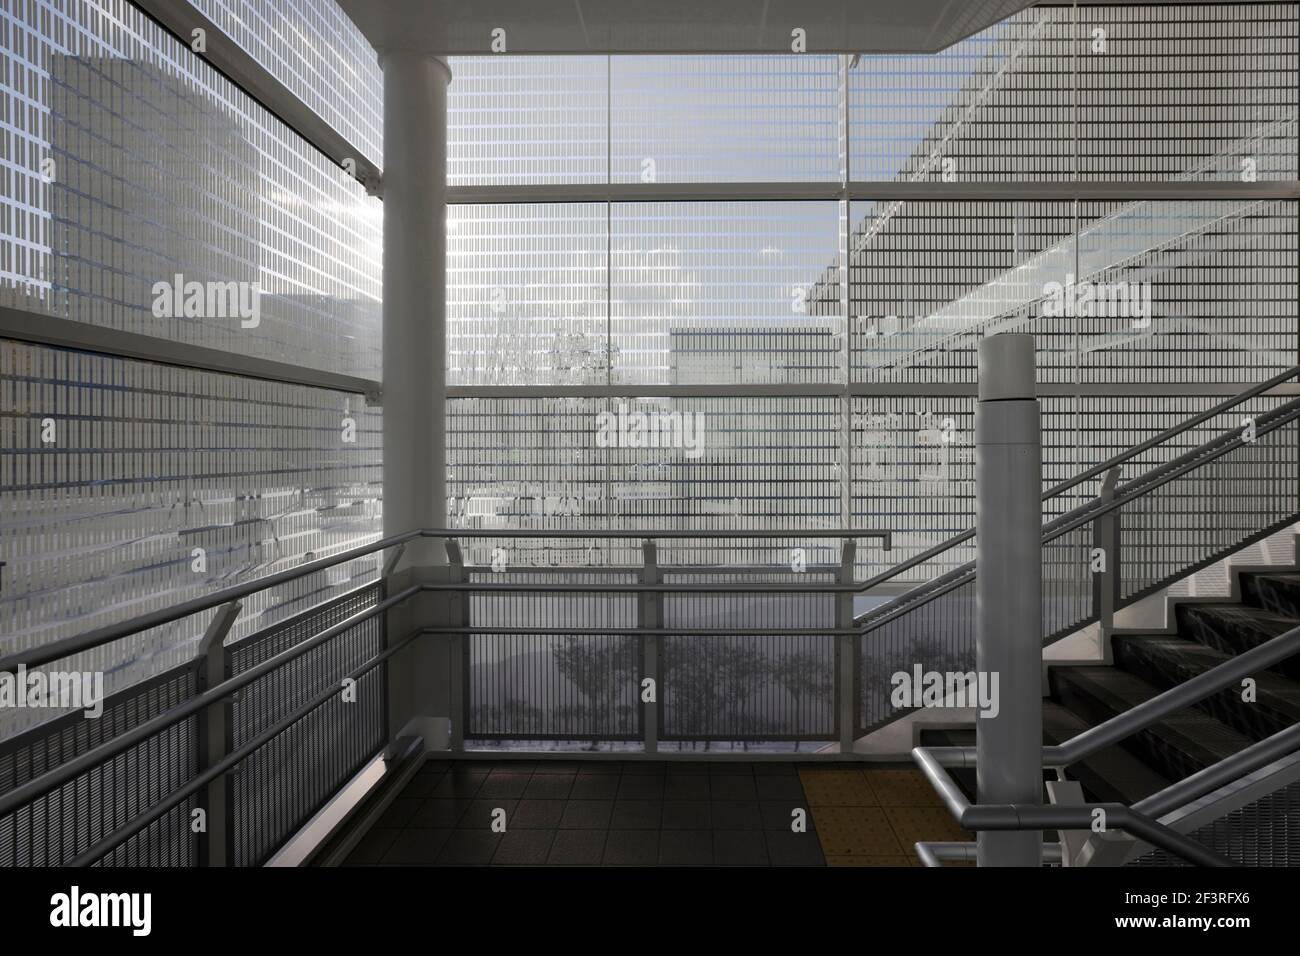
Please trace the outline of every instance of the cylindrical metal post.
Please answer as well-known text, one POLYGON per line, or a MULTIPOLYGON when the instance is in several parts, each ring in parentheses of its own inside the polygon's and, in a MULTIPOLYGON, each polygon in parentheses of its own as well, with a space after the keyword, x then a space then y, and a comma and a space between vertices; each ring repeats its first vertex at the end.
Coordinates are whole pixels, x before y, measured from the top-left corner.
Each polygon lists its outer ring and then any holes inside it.
MULTIPOLYGON (((1039 410, 1035 395, 1033 336, 1001 333, 982 340, 979 349, 978 403, 976 412, 977 676, 996 692, 995 715, 977 717, 977 800, 983 804, 1038 804, 1042 802, 1041 575, 1041 455, 1039 410)), ((1041 866, 1042 831, 989 832, 978 834, 978 866, 1041 866)))
MULTIPOLYGON (((384 79, 383 374, 384 481, 384 535, 392 535, 418 528, 443 527, 446 523, 445 388, 446 378, 446 198, 447 88, 451 75, 444 60, 418 50, 392 49, 381 52, 384 79)), ((415 567, 444 564, 441 543, 430 538, 410 542, 404 565, 415 567)))

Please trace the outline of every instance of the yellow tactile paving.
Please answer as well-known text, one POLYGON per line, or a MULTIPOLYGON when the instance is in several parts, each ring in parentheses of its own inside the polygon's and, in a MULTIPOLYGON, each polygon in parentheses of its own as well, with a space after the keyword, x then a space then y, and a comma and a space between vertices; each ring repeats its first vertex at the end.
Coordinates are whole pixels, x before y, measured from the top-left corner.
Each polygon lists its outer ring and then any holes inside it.
POLYGON ((974 836, 959 827, 919 770, 901 768, 825 768, 809 767, 799 769, 800 779, 827 865, 837 866, 918 866, 913 844, 919 841, 969 841, 974 836))
POLYGON ((885 856, 905 855, 905 849, 899 842, 883 810, 879 808, 865 807, 814 807, 812 814, 817 833, 825 855, 885 856))
POLYGON ((813 768, 800 769, 800 777, 810 807, 869 807, 878 805, 875 795, 861 772, 856 770, 834 770, 813 768))
POLYGON ((866 769, 862 772, 875 796, 877 804, 883 807, 942 807, 941 798, 919 770, 891 769, 866 769))
POLYGON ((918 865, 915 860, 904 856, 873 856, 843 855, 831 856, 827 855, 826 860, 828 866, 871 867, 909 867, 918 865))

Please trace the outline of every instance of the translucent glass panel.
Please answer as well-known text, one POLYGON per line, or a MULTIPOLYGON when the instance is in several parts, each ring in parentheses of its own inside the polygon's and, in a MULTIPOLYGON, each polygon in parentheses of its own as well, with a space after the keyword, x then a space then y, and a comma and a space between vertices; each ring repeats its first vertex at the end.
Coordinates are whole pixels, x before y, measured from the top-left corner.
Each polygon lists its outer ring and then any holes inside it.
POLYGON ((1300 355, 1300 322, 1297 315, 1300 269, 1297 253, 1297 203, 1279 200, 1239 201, 1190 200, 1158 202, 1081 204, 1078 267, 1079 289, 1093 292, 1092 302, 1080 300, 1077 307, 1081 379, 1092 382, 1241 382, 1261 380, 1296 364, 1300 355))
POLYGON ((607 379, 607 208, 600 204, 521 204, 517 205, 454 205, 448 208, 448 254, 447 293, 449 384, 604 384, 607 379))
POLYGON ((853 203, 849 261, 849 301, 852 329, 852 362, 855 382, 974 382, 978 341, 985 335, 1006 331, 1034 331, 1038 336, 1040 379, 1051 381, 1074 375, 1068 367, 1071 325, 1058 319, 1032 320, 1050 282, 1064 283, 1073 262, 1073 216, 1071 204, 1056 202, 1009 202, 882 201, 853 203))
POLYGON ((495 184, 598 183, 607 181, 608 149, 607 57, 503 57, 450 58, 451 79, 448 95, 448 183, 453 186, 495 184))
POLYGON ((1073 166, 1069 127, 1072 82, 1069 8, 1042 8, 1025 11, 936 54, 868 55, 853 58, 848 72, 851 179, 860 180, 892 180, 977 181, 1023 178, 1052 180, 1072 178, 1073 166))
MULTIPOLYGON (((536 554, 511 553, 510 565, 639 565, 639 543, 581 540, 582 529, 623 528, 669 531, 838 527, 840 514, 839 401, 831 398, 530 399, 452 399, 448 406, 449 519, 460 528, 574 529, 575 539, 561 542, 511 542, 510 548, 536 547, 536 554)), ((775 545, 689 542, 684 537, 679 545, 660 549, 664 563, 744 561, 743 554, 769 561, 775 545)), ((496 544, 486 542, 466 558, 486 565, 496 544)), ((787 545, 776 548, 786 561, 787 545)))
MULTIPOLYGON (((0 341, 0 560, 6 562, 0 594, 0 654, 42 644, 303 564, 375 538, 381 529, 381 417, 353 395, 0 341)), ((118 687, 189 658, 207 620, 201 615, 92 652, 94 667, 114 672, 109 682, 118 687)), ((235 634, 242 635, 371 579, 377 568, 377 558, 367 558, 245 599, 235 634)))
POLYGON ((103 326, 337 372, 377 377, 380 369, 379 311, 381 203, 126 0, 32 0, 22 17, 0 9, 0 54, 4 59, 4 155, 12 160, 0 198, 0 303, 103 326))
POLYGON ((849 68, 850 166, 854 180, 1003 181, 1013 179, 1051 180, 1294 179, 1296 175, 1298 8, 1293 4, 1190 4, 1041 7, 1024 11, 936 55, 863 55, 849 68))
POLYGON ((838 299, 837 243, 839 211, 835 202, 720 202, 716 203, 614 203, 611 213, 611 301, 615 382, 641 384, 822 383, 842 381, 843 320, 823 302, 838 299))
POLYGON ((1189 4, 1078 7, 1078 148, 1081 179, 1132 180, 1179 179, 1240 180, 1250 175, 1261 181, 1296 179, 1300 8, 1295 4, 1189 4))
POLYGON ((648 182, 821 181, 839 179, 839 70, 837 57, 793 54, 786 56, 623 56, 611 60, 611 181, 619 183, 648 182))
POLYGON ((382 168, 382 76, 376 52, 335 0, 188 0, 291 91, 382 168))

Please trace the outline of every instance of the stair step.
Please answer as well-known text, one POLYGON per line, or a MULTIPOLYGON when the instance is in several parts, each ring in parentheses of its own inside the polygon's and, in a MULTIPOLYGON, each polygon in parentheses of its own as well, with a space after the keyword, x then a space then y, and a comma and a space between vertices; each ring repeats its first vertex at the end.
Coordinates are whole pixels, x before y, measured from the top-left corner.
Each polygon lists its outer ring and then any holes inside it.
MULTIPOLYGON (((1118 801, 1131 804, 1165 788, 1171 783, 1121 747, 1115 744, 1067 768, 1067 775, 1081 784, 1086 799, 1098 802, 1118 801)), ((1060 705, 1048 700, 1043 705, 1044 745, 1059 744, 1087 730, 1091 725, 1060 705)), ((926 729, 921 732, 921 744, 928 746, 975 746, 976 734, 974 729, 926 729)), ((975 772, 970 770, 954 769, 949 771, 970 800, 975 801, 975 772)))
MULTIPOLYGON (((1179 636, 1202 644, 1229 656, 1236 656, 1300 625, 1300 620, 1249 605, 1221 604, 1183 604, 1176 607, 1177 632, 1179 636)), ((1300 680, 1300 654, 1280 663, 1273 668, 1277 672, 1296 680, 1300 680)))
MULTIPOLYGON (((1300 683, 1270 671, 1262 671, 1252 676, 1256 679, 1256 701, 1247 703, 1242 698, 1242 688, 1238 683, 1204 699, 1197 707, 1253 740, 1261 740, 1300 722, 1300 683)), ((1181 684, 1231 659, 1228 655, 1198 642, 1167 635, 1124 635, 1114 637, 1113 644, 1116 665, 1142 678, 1162 690, 1181 684)))
MULTIPOLYGON (((1112 745, 1067 768, 1067 775, 1081 784, 1086 799, 1098 802, 1118 802, 1132 804, 1167 787, 1171 783, 1121 746, 1112 745)), ((1043 709, 1045 744, 1061 744, 1093 726, 1061 705, 1049 700, 1044 702, 1043 709)))
POLYGON ((1243 602, 1265 610, 1291 618, 1300 619, 1300 573, 1268 572, 1270 573, 1247 573, 1240 575, 1243 602))
MULTIPOLYGON (((1181 779, 1249 746, 1251 739, 1212 716, 1193 708, 1172 715, 1123 741, 1122 746, 1168 780, 1181 779)), ((1149 700, 1159 693, 1159 689, 1137 676, 1113 667, 1098 665, 1075 666, 1051 669, 1053 699, 1089 723, 1100 723, 1149 700)))

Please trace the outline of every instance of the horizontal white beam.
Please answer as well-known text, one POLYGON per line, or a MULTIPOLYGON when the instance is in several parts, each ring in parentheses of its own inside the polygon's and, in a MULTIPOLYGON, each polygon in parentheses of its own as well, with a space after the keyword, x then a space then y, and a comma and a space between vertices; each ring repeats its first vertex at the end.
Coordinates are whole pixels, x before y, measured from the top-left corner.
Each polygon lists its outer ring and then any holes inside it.
POLYGON ((238 354, 157 337, 88 324, 53 316, 0 306, 0 339, 16 340, 50 347, 89 352, 115 357, 197 369, 291 384, 304 385, 363 395, 371 402, 378 402, 381 389, 379 381, 313 369, 292 364, 238 354))

